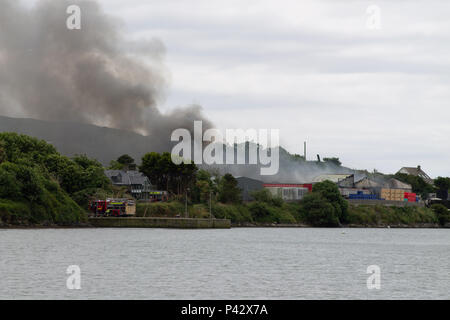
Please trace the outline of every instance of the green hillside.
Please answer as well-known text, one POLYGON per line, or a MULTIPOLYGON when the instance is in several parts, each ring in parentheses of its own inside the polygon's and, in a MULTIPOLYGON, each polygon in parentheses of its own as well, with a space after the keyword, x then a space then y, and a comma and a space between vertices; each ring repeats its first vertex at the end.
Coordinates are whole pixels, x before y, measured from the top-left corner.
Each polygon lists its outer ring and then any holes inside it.
POLYGON ((60 155, 53 146, 42 140, 14 133, 0 133, 0 223, 10 225, 57 224, 61 225, 72 224, 86 221, 87 217, 85 210, 78 205, 85 203, 87 196, 102 189, 110 188, 109 180, 103 175, 103 168, 99 163, 84 156, 77 156, 71 159, 60 155), (78 204, 72 199, 77 199, 78 204))

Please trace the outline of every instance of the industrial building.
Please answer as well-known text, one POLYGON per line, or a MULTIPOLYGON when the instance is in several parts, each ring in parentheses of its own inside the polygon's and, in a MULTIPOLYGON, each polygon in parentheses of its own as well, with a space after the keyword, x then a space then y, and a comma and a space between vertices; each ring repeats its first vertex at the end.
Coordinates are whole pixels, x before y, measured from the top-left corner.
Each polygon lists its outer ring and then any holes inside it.
POLYGON ((261 190, 266 189, 275 197, 279 197, 286 201, 296 201, 301 200, 304 196, 306 194, 312 190, 312 184, 295 184, 265 183, 261 181, 254 179, 246 177, 238 176, 240 177, 235 177, 238 183, 238 187, 242 190, 241 196, 243 201, 253 201, 254 199, 251 195, 252 192, 261 190))
POLYGON ((386 181, 377 181, 373 180, 368 177, 364 177, 356 181, 353 175, 338 182, 337 184, 341 193, 345 198, 352 199, 363 199, 374 200, 379 199, 399 201, 403 201, 405 193, 406 195, 412 194, 412 186, 392 178, 386 181))
POLYGON ((366 176, 356 180, 354 174, 343 173, 341 174, 325 174, 315 177, 312 183, 305 184, 279 183, 264 183, 258 180, 245 177, 235 177, 238 182, 238 186, 242 191, 242 197, 243 201, 253 201, 252 192, 262 190, 263 188, 269 190, 274 197, 279 197, 286 201, 300 201, 307 193, 312 191, 313 185, 318 182, 329 181, 336 183, 342 196, 350 200, 378 200, 401 201, 418 201, 417 195, 412 192, 412 186, 393 178, 385 181, 379 179, 375 180, 366 176))
POLYGON ((386 181, 372 179, 366 176, 358 180, 355 180, 355 175, 343 173, 341 174, 323 174, 313 179, 314 183, 326 181, 327 180, 336 183, 339 188, 341 195, 348 199, 369 200, 383 199, 388 200, 403 201, 405 196, 408 195, 410 201, 412 198, 412 186, 392 178, 386 181))
POLYGON ((264 188, 270 191, 273 196, 282 198, 285 201, 298 201, 302 199, 312 188, 312 184, 307 185, 303 184, 264 184, 264 188))
POLYGON ((242 191, 241 196, 243 201, 253 201, 254 199, 251 195, 252 192, 262 190, 263 188, 263 182, 258 180, 246 177, 240 176, 235 178, 237 181, 237 187, 241 189, 242 191))

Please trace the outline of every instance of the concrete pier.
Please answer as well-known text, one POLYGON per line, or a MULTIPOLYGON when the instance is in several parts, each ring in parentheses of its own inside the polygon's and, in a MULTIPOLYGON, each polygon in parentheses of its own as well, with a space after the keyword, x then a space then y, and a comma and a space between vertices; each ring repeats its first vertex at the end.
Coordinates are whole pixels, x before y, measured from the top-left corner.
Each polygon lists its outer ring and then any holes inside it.
POLYGON ((120 217, 93 217, 89 219, 89 223, 94 227, 99 227, 104 228, 108 227, 115 228, 168 228, 191 229, 203 229, 210 228, 227 229, 231 228, 231 221, 228 219, 208 219, 186 218, 175 218, 153 217, 130 217, 126 218, 120 217))

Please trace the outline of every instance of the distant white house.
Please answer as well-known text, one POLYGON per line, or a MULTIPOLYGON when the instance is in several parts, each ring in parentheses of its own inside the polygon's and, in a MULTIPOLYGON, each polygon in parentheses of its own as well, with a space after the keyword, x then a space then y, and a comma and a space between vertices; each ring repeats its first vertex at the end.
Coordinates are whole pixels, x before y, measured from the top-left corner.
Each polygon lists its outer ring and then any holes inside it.
POLYGON ((403 167, 396 173, 401 173, 411 175, 420 177, 426 182, 429 184, 433 184, 433 179, 425 173, 422 169, 420 165, 416 167, 403 167))

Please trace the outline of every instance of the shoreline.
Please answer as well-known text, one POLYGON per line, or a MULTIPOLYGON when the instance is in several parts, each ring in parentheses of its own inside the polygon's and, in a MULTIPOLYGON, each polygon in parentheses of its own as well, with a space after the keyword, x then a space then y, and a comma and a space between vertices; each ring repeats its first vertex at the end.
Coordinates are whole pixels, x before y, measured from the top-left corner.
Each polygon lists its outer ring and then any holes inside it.
POLYGON ((259 224, 251 223, 243 223, 241 224, 232 224, 231 227, 234 228, 323 228, 336 229, 351 228, 370 229, 368 228, 377 229, 384 228, 407 229, 445 229, 450 228, 450 225, 445 226, 441 226, 437 224, 432 224, 428 223, 420 224, 409 225, 405 224, 389 225, 367 225, 353 224, 343 225, 336 227, 315 227, 310 225, 300 224, 283 224, 269 223, 265 224, 257 223, 259 224))
MULTIPOLYGON (((409 225, 405 224, 387 225, 367 225, 353 224, 343 225, 336 227, 315 227, 310 225, 298 223, 292 224, 262 223, 231 223, 231 228, 286 228, 318 228, 341 229, 347 228, 364 229, 390 229, 388 228, 397 229, 450 229, 450 224, 443 226, 428 223, 409 225)), ((111 227, 95 226, 89 223, 78 223, 70 225, 45 224, 43 225, 36 224, 30 225, 0 225, 0 230, 7 230, 18 229, 22 230, 37 229, 94 229, 117 228, 124 228, 122 227, 111 227)), ((147 228, 162 228, 160 227, 125 227, 128 228, 134 228, 138 229, 147 228)), ((181 229, 179 228, 165 227, 168 229, 181 229)))

